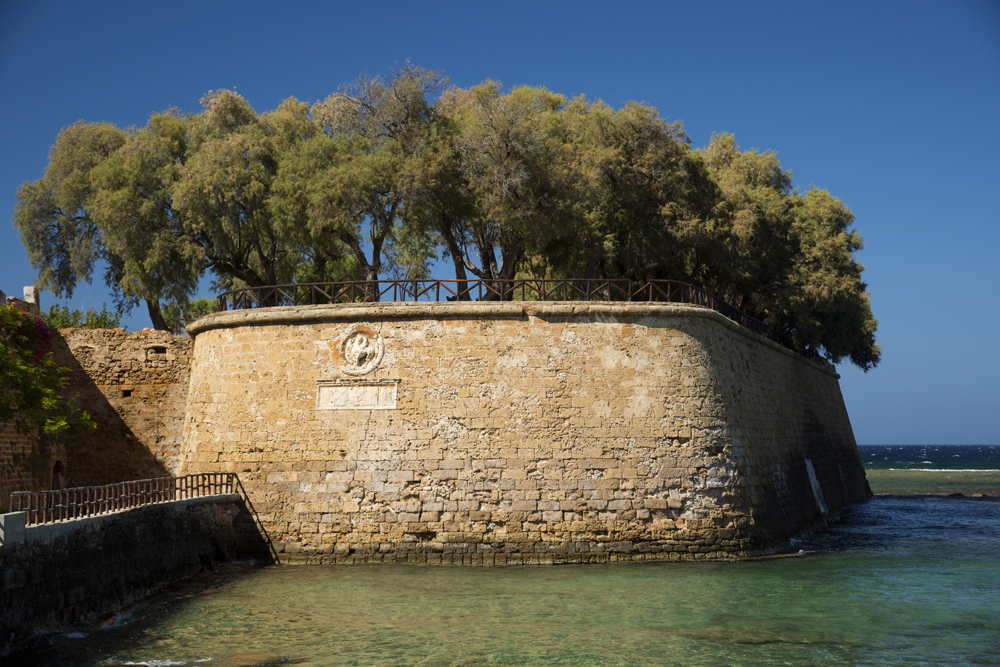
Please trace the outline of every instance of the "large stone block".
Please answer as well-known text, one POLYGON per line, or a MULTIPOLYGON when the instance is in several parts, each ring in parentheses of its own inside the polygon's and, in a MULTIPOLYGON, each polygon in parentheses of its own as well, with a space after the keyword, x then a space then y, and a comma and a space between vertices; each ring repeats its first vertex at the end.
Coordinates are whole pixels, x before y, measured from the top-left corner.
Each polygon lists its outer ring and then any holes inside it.
POLYGON ((11 512, 13 513, 0 514, 0 546, 9 548, 24 542, 25 538, 25 533, 27 512, 11 512))

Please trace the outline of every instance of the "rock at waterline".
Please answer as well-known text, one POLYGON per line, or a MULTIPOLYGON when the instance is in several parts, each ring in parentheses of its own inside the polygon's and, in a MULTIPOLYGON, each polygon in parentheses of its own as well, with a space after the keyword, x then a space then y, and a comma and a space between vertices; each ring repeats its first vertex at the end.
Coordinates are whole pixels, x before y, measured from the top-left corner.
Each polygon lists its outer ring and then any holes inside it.
POLYGON ((285 661, 286 656, 256 652, 249 652, 198 663, 198 667, 265 667, 271 665, 277 665, 285 661))

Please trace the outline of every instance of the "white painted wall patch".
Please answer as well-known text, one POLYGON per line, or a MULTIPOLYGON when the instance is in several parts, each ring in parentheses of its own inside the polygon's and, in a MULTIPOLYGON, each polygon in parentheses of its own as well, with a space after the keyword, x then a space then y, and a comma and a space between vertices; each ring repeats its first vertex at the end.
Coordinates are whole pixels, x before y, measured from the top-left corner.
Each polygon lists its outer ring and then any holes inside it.
POLYGON ((814 497, 818 507, 823 515, 829 514, 825 501, 821 487, 818 480, 811 460, 807 458, 805 462, 814 497))

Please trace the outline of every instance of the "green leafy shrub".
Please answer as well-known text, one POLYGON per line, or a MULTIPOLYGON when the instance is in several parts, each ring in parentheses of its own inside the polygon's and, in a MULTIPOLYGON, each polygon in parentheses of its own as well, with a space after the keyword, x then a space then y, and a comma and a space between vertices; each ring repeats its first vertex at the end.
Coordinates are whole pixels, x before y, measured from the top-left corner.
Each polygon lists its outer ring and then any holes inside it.
POLYGON ((199 318, 217 311, 217 304, 215 300, 201 298, 179 305, 174 303, 166 305, 162 310, 162 314, 169 330, 176 335, 184 334, 187 324, 199 318))
POLYGON ((73 401, 67 401, 59 394, 66 384, 66 369, 56 365, 52 358, 52 332, 43 320, 0 303, 0 422, 13 422, 21 432, 28 433, 37 428, 48 434, 57 434, 73 428, 84 431, 92 431, 97 427, 87 412, 76 408, 73 401))

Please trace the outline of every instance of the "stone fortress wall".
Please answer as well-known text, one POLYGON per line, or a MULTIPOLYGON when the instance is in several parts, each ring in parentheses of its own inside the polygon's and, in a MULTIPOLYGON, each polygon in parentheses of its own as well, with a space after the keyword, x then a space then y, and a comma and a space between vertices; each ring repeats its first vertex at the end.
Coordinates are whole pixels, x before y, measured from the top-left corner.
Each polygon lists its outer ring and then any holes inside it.
MULTIPOLYGON (((172 475, 181 467, 179 458, 193 343, 190 338, 147 329, 130 333, 122 329, 105 330, 61 329, 53 337, 53 357, 57 364, 68 368, 66 395, 75 397, 78 405, 89 412, 99 424, 96 432, 90 434, 68 433, 52 439, 35 431, 21 434, 12 423, 0 423, 0 513, 7 511, 11 493, 100 484, 172 475)), ((39 294, 36 287, 25 287, 23 300, 0 294, 0 299, 20 310, 40 316, 39 294)))
POLYGON ((244 533, 246 510, 239 495, 226 494, 137 507, 110 514, 24 528, 22 520, 17 540, 3 540, 5 526, 0 522, 0 589, 4 598, 0 610, 0 661, 19 645, 46 642, 48 638, 37 633, 79 630, 71 624, 93 622, 131 607, 133 603, 170 582, 215 566, 216 562, 252 555, 254 546, 244 533))
POLYGON ((833 367, 804 359, 708 310, 679 304, 590 304, 517 302, 348 305, 268 309, 214 314, 189 327, 197 340, 149 330, 61 330, 55 342, 56 360, 71 369, 69 390, 100 424, 95 434, 42 438, 0 424, 0 511, 5 511, 10 492, 98 484, 192 472, 237 471, 285 559, 318 562, 418 561, 496 563, 725 557, 761 554, 783 549, 791 538, 821 525, 843 505, 865 500, 869 492, 833 367))
POLYGON ((187 327, 195 339, 180 472, 238 472, 284 560, 311 562, 409 561, 483 564, 710 558, 762 555, 786 548, 790 539, 817 528, 844 506, 871 496, 834 370, 826 363, 809 361, 704 308, 675 304, 509 302, 303 306, 214 314, 187 327))
POLYGON ((7 512, 9 508, 10 494, 16 491, 36 491, 50 488, 50 448, 37 433, 21 433, 13 423, 0 423, 0 514, 7 512))
MULTIPOLYGON (((50 476, 51 443, 42 439, 35 429, 27 433, 21 432, 13 422, 0 422, 0 513, 7 512, 10 494, 15 491, 27 490, 34 491, 49 488, 50 476)), ((24 299, 9 297, 0 290, 0 302, 16 309, 37 316, 41 313, 37 288, 29 286, 24 288, 24 299)))
POLYGON ((63 451, 63 486, 84 486, 176 475, 180 467, 180 450, 188 388, 193 341, 188 337, 147 329, 131 332, 121 329, 63 329, 54 343, 54 360, 69 369, 67 393, 78 397, 78 404, 90 413, 100 427, 91 434, 70 433, 59 438, 63 451))

